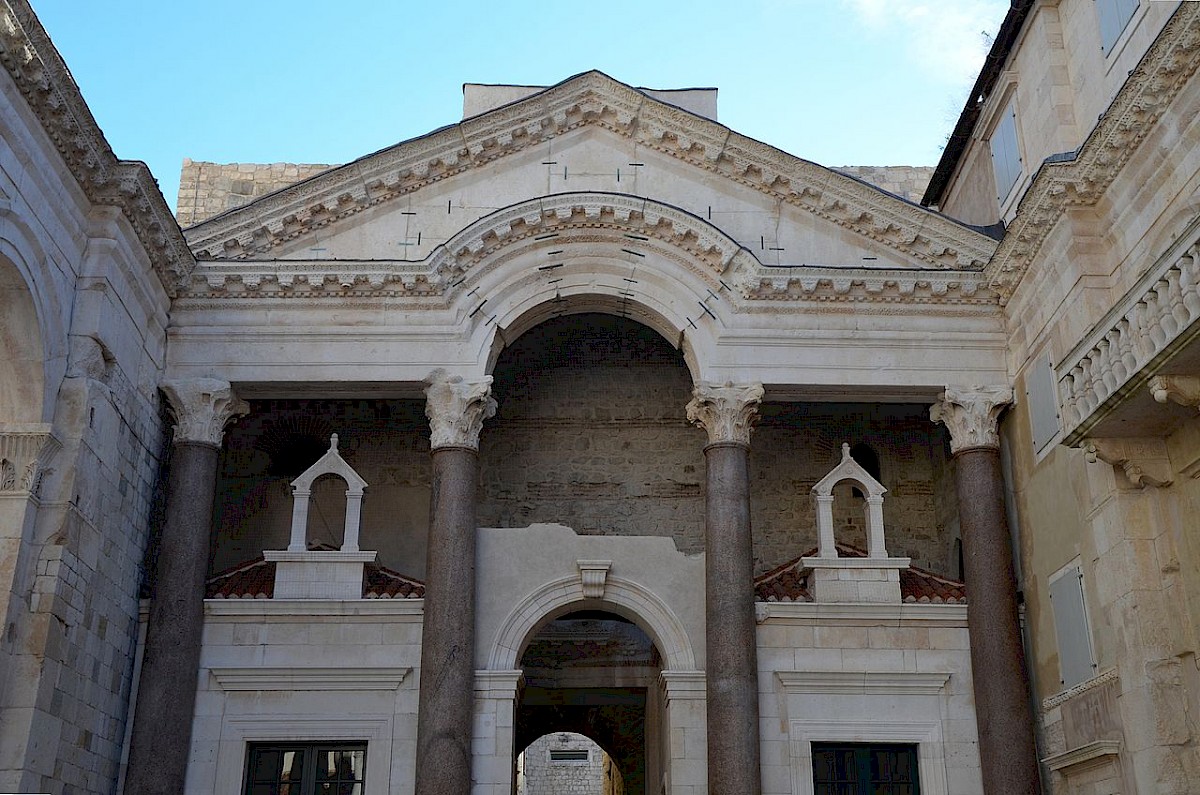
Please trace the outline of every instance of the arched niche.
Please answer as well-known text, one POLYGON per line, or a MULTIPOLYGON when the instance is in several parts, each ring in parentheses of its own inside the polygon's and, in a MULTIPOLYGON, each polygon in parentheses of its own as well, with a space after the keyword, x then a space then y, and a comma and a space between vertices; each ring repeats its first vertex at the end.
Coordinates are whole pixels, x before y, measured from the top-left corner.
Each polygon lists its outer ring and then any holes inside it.
POLYGON ((40 320, 34 298, 21 273, 12 261, 0 253, 0 425, 42 423, 46 415, 45 398, 45 353, 40 320))

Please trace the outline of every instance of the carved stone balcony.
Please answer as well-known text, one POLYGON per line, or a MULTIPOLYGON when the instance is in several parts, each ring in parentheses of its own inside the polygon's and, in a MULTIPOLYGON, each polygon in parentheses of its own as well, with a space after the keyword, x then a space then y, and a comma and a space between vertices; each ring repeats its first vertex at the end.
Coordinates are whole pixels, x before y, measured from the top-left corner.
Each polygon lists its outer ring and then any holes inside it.
POLYGON ((1157 405, 1147 385, 1153 376, 1200 373, 1200 274, 1200 225, 1194 225, 1138 282, 1081 343, 1056 367, 1065 445, 1077 446, 1089 437, 1162 436, 1187 411, 1178 406, 1157 405))

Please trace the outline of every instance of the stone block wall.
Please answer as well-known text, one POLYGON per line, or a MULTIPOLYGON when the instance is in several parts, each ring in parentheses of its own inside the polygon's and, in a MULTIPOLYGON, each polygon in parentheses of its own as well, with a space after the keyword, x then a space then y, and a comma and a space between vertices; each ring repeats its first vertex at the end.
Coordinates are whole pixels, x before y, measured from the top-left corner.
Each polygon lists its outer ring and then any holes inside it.
POLYGON ((262 164, 240 163, 223 164, 193 160, 184 158, 176 207, 177 220, 181 226, 186 227, 196 224, 227 211, 244 205, 258 197, 316 175, 333 167, 325 164, 302 164, 282 163, 262 164))
POLYGON ((932 176, 934 168, 929 166, 843 166, 834 168, 835 171, 854 177, 914 203, 919 203, 932 176))
POLYGON ((602 748, 585 736, 573 733, 554 733, 535 740, 524 751, 518 764, 517 795, 623 795, 624 790, 619 772, 608 755, 602 748), (554 758, 564 752, 586 756, 583 760, 562 761, 554 758))

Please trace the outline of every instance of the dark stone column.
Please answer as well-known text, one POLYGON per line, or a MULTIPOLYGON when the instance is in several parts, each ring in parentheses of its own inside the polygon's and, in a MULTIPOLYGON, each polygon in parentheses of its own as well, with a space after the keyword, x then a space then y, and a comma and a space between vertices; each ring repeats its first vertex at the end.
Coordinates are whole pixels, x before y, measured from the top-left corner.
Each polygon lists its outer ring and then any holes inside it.
POLYGON ((471 784, 472 752, 471 744, 474 701, 474 657, 476 498, 478 475, 477 444, 483 421, 495 413, 496 403, 490 396, 490 378, 470 382, 436 373, 428 385, 426 413, 431 422, 432 474, 431 520, 428 544, 421 659, 416 768, 416 795, 469 795, 471 784))
POLYGON ((176 419, 164 523, 135 709, 124 792, 128 795, 159 795, 183 792, 191 744, 191 733, 201 649, 204 589, 209 550, 213 503, 219 450, 226 423, 247 411, 245 403, 235 398, 228 383, 209 379, 165 382, 162 386, 176 419))
POLYGON ((948 388, 941 401, 932 408, 931 417, 948 425, 954 455, 965 574, 968 590, 968 626, 984 791, 989 795, 1034 795, 1041 790, 1028 676, 1020 628, 1011 542, 1006 522, 997 419, 1013 396, 1008 388, 978 388, 962 391, 948 388))
POLYGON ((752 542, 749 506, 749 436, 763 392, 762 385, 737 386, 701 384, 695 388, 693 401, 688 405, 688 418, 708 431, 710 443, 706 448, 706 633, 708 792, 724 795, 757 795, 761 790, 757 655, 752 542))

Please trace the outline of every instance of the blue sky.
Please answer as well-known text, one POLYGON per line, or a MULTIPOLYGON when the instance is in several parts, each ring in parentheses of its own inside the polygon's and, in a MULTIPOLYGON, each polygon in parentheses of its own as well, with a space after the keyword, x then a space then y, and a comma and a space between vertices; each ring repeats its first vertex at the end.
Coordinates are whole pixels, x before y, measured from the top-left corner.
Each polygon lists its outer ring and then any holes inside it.
POLYGON ((995 35, 1008 0, 746 0, 727 2, 628 3, 621 0, 589 4, 382 0, 343 0, 339 3, 268 0, 31 0, 119 158, 146 160, 174 208, 181 161, 341 163, 461 119, 463 82, 549 85, 595 67, 624 82, 654 88, 718 86, 720 121, 735 130, 824 165, 934 165, 986 52, 985 34, 995 35))

